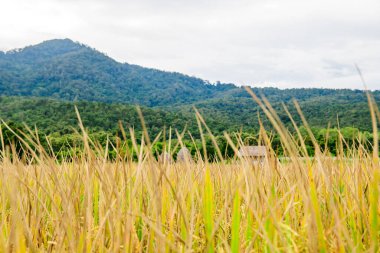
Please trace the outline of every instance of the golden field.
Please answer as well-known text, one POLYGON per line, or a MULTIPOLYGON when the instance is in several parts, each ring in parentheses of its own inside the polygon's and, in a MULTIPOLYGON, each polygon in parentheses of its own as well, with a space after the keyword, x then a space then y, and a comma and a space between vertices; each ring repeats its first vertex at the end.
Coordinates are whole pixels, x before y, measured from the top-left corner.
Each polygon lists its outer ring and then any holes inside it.
MULTIPOLYGON (((262 131, 261 141, 268 147, 270 154, 263 163, 253 165, 249 160, 236 158, 225 159, 221 156, 214 162, 203 161, 199 152, 195 163, 180 163, 158 162, 151 152, 151 143, 147 134, 145 140, 138 144, 134 142, 137 159, 131 159, 131 154, 118 152, 119 147, 101 147, 88 138, 83 128, 83 149, 80 156, 60 161, 40 148, 32 132, 20 137, 30 156, 18 159, 11 147, 2 149, 0 167, 0 252, 378 252, 380 239, 380 215, 379 200, 380 168, 377 143, 369 152, 364 145, 353 145, 333 158, 315 143, 315 155, 309 158, 302 141, 285 129, 268 103, 255 97, 281 137, 288 159, 280 161, 271 149, 269 137, 262 131), (107 158, 107 149, 113 148, 119 156, 112 161, 107 158)), ((374 123, 374 134, 377 138, 377 122, 378 110, 370 104, 374 123)), ((212 135, 198 113, 200 130, 205 129, 204 135, 212 135)), ((236 152, 239 148, 225 135, 236 152)), ((344 146, 346 141, 342 138, 339 145, 344 146)))

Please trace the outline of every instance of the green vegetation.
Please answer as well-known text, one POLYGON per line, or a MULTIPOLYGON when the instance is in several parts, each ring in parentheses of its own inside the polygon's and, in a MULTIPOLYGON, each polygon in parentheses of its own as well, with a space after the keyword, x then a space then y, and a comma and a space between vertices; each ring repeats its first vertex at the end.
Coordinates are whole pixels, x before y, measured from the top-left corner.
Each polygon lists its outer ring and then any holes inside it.
POLYGON ((223 85, 214 86, 200 79, 191 77, 181 74, 161 71, 128 64, 119 63, 99 52, 86 46, 75 43, 69 40, 52 40, 38 45, 25 48, 21 50, 0 54, 0 94, 7 95, 48 97, 69 100, 82 100, 136 104, 135 103, 149 106, 170 105, 177 103, 189 103, 210 98, 228 89, 237 88, 233 86, 223 85))
MULTIPOLYGON (((45 136, 47 136, 54 152, 60 152, 65 154, 74 146, 78 145, 80 139, 78 121, 75 111, 76 105, 81 115, 82 121, 92 138, 96 139, 102 146, 106 145, 108 139, 116 146, 116 140, 122 137, 120 125, 124 128, 133 128, 136 140, 141 141, 142 133, 141 121, 135 106, 119 104, 111 104, 96 102, 71 102, 49 99, 38 98, 0 97, 1 108, 0 113, 0 118, 9 124, 12 129, 28 132, 26 126, 32 128, 37 127, 42 145, 47 149, 48 145, 45 136)), ((256 108, 254 113, 249 110, 240 114, 247 115, 247 122, 240 121, 236 113, 231 113, 231 117, 225 118, 202 107, 201 111, 206 119, 206 123, 212 130, 218 144, 221 148, 225 157, 231 157, 235 154, 224 137, 224 132, 239 136, 247 144, 256 144, 260 143, 258 117, 256 113, 260 112, 260 118, 267 126, 268 135, 272 138, 272 144, 277 155, 283 155, 283 146, 278 135, 271 126, 262 111, 256 108), (249 112, 253 115, 248 116, 249 112)), ((165 129, 165 136, 169 139, 169 132, 171 127, 171 137, 175 144, 179 140, 176 131, 184 134, 184 143, 194 155, 197 149, 203 151, 194 110, 184 110, 180 111, 141 107, 146 128, 152 140, 165 129)), ((327 148, 333 156, 337 154, 340 134, 345 138, 349 146, 356 144, 360 141, 364 143, 373 141, 373 135, 368 131, 364 131, 341 123, 340 129, 333 127, 329 129, 322 127, 315 127, 313 123, 312 131, 318 142, 323 148, 327 148)), ((310 156, 314 154, 312 141, 305 129, 301 126, 300 131, 310 156)), ((209 159, 213 160, 217 155, 211 138, 205 135, 206 151, 210 154, 209 159)), ((290 131, 295 132, 288 117, 283 110, 279 110, 281 118, 290 131)), ((156 153, 161 153, 164 146, 161 138, 157 142, 154 148, 156 153)), ((5 136, 6 143, 12 143, 15 139, 8 129, 5 136)), ((306 117, 311 121, 317 121, 317 118, 313 118, 305 111, 306 117)), ((126 136, 131 137, 130 132, 126 130, 126 136)), ((110 155, 115 155, 111 150, 110 155)), ((296 122, 300 123, 296 116, 296 122)), ((325 122, 326 127, 329 122, 325 122)), ((4 125, 2 129, 7 129, 4 125)))

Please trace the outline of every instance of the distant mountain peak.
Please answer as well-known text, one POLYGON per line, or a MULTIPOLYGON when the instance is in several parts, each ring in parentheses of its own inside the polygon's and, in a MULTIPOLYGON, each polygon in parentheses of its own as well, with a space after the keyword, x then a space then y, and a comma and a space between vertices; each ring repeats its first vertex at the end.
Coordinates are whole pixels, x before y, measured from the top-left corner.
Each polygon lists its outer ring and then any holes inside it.
POLYGON ((5 52, 5 55, 16 57, 28 61, 28 60, 35 61, 39 59, 44 59, 53 57, 76 51, 87 48, 90 48, 78 42, 71 41, 73 40, 66 38, 64 39, 57 39, 47 40, 35 45, 27 46, 23 48, 15 49, 5 52))
POLYGON ((9 51, 8 52, 8 53, 13 52, 19 52, 27 50, 34 48, 40 48, 59 47, 70 47, 74 48, 85 47, 84 45, 78 42, 74 42, 74 41, 68 38, 64 38, 66 39, 54 39, 46 40, 37 44, 27 46, 23 48, 14 49, 9 51))
POLYGON ((34 46, 40 46, 49 47, 53 46, 70 47, 83 47, 85 46, 78 42, 74 42, 74 41, 68 38, 63 38, 65 39, 53 39, 44 41, 34 46))

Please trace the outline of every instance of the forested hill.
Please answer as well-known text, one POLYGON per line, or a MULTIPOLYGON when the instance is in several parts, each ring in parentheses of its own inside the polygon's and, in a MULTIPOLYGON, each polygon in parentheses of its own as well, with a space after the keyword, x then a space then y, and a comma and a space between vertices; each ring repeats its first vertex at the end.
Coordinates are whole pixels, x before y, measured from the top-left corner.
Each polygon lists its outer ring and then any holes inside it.
MULTIPOLYGON (((212 84, 201 79, 178 73, 162 71, 124 63, 120 63, 88 46, 76 43, 68 39, 58 39, 44 42, 40 44, 6 52, 0 52, 0 94, 11 96, 25 96, 44 97, 74 101, 80 100, 144 105, 149 106, 161 106, 186 105, 218 99, 227 100, 233 98, 249 97, 245 90, 232 84, 212 84)), ((323 96, 333 96, 344 100, 364 94, 360 91, 323 89, 295 89, 281 90, 274 88, 254 89, 257 93, 266 95, 272 101, 287 101, 293 98, 301 101, 323 96)))
MULTIPOLYGON (((258 107, 243 88, 230 84, 212 84, 201 79, 178 73, 167 72, 119 62, 87 46, 66 39, 48 41, 21 49, 0 53, 0 88, 1 102, 0 118, 19 122, 23 121, 31 125, 35 124, 50 133, 63 128, 70 128, 76 121, 72 102, 79 103, 85 109, 83 113, 88 126, 98 130, 109 130, 117 127, 117 121, 130 117, 134 118, 131 124, 138 121, 133 105, 139 104, 146 107, 147 114, 152 116, 151 126, 156 131, 163 125, 173 125, 182 127, 186 124, 196 129, 196 124, 189 124, 190 120, 195 122, 193 106, 197 107, 211 125, 213 130, 219 133, 230 130, 257 128, 257 119, 258 107)), ((362 130, 372 130, 365 92, 358 90, 310 89, 290 89, 282 90, 274 88, 253 88, 254 92, 267 98, 279 112, 281 117, 285 123, 290 123, 282 108, 282 102, 289 105, 297 121, 297 114, 291 103, 293 98, 299 101, 311 125, 317 127, 336 126, 338 118, 341 126, 357 127, 362 130)), ((380 100, 380 90, 373 93, 378 103, 380 100)))
POLYGON ((150 106, 190 103, 218 96, 222 93, 237 88, 232 85, 212 85, 200 79, 177 73, 161 71, 124 63, 120 63, 101 53, 87 46, 75 43, 68 39, 47 41, 37 45, 0 54, 0 93, 4 95, 29 96, 35 96, 57 98, 67 100, 81 100, 138 104, 150 106))
MULTIPOLYGON (((141 125, 135 106, 124 104, 82 101, 73 102, 44 98, 8 97, 0 96, 0 119, 20 125, 24 123, 31 127, 37 126, 40 132, 44 134, 66 135, 72 133, 74 128, 78 130, 78 120, 73 106, 78 107, 84 126, 91 132, 101 132, 116 133, 119 129, 118 121, 121 121, 125 127, 132 127, 138 131, 142 130, 141 125)), ((253 130, 258 130, 258 113, 264 122, 265 127, 270 130, 271 126, 258 106, 250 98, 241 98, 236 100, 223 101, 219 100, 204 102, 196 104, 212 132, 217 135, 223 135, 224 131, 232 132, 240 131, 249 132, 253 130)), ((329 125, 336 128, 338 118, 340 127, 354 127, 364 131, 372 131, 370 115, 367 103, 363 101, 339 101, 331 99, 327 96, 316 100, 301 101, 300 104, 305 115, 311 126, 315 128, 325 128, 329 125)), ((193 108, 186 106, 178 106, 170 109, 142 107, 142 112, 149 132, 153 137, 165 128, 171 127, 180 131, 186 129, 192 133, 195 137, 199 137, 198 127, 193 108)), ((292 125, 280 102, 276 102, 272 105, 277 111, 284 124, 291 129, 292 125)), ((293 105, 289 101, 287 105, 295 120, 300 125, 301 121, 293 105)))

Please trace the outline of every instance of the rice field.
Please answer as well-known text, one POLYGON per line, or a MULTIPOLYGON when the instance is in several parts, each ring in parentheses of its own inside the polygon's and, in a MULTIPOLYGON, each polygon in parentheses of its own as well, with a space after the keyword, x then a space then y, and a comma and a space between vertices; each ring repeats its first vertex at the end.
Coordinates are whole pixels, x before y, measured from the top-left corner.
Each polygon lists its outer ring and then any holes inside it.
MULTIPOLYGON (((236 157, 227 159, 220 155, 218 161, 210 162, 201 158, 208 155, 197 153, 194 162, 180 162, 158 161, 150 150, 154 142, 146 133, 140 144, 133 139, 135 154, 119 152, 121 147, 97 145, 95 140, 90 140, 82 125, 83 147, 80 155, 58 162, 57 158, 41 148, 32 132, 19 137, 29 157, 17 157, 13 147, 2 147, 0 166, 0 252, 379 252, 380 232, 380 210, 379 203, 380 165, 378 155, 378 144, 374 143, 370 151, 366 145, 354 145, 343 150, 333 159, 315 143, 315 157, 308 157, 302 140, 291 134, 281 123, 268 102, 253 95, 281 137, 287 156, 286 162, 280 160, 270 146, 270 140, 262 130, 261 142, 268 147, 269 153, 263 163, 252 164, 251 160, 236 157), (113 161, 107 158, 108 149, 114 149, 118 155, 113 161)), ((202 135, 212 135, 202 117, 196 114, 202 135)), ((378 110, 370 101, 375 137, 377 133, 378 110)), ((234 136, 225 135, 236 152, 238 148, 232 140, 234 136)), ((341 138, 339 146, 343 147, 346 141, 341 138)), ((184 137, 178 134, 179 144, 184 137)), ((167 150, 175 150, 169 145, 167 150)))

